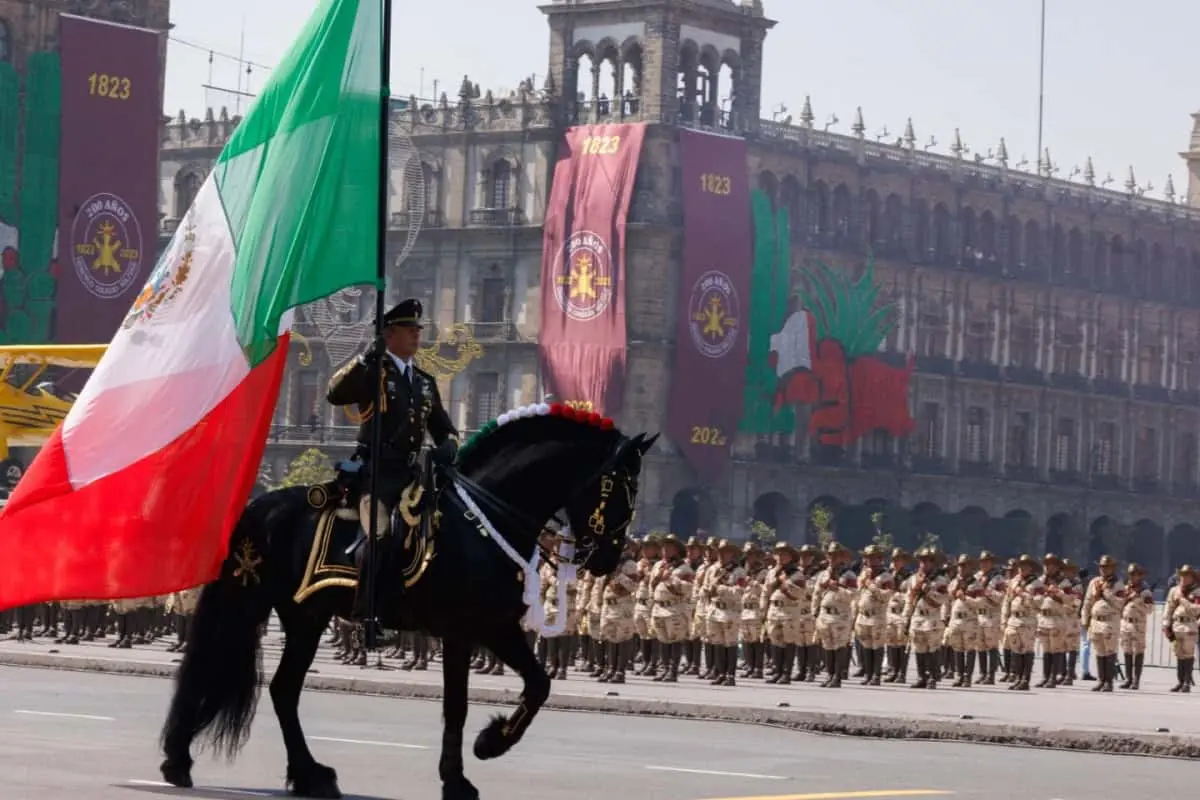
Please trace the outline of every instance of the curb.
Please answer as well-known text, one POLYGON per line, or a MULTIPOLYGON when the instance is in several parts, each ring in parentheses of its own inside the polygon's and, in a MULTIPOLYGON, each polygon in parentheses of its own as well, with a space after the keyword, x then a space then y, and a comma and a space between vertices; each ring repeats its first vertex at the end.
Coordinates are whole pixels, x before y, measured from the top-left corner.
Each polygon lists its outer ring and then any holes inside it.
MULTIPOLYGON (((712 704, 552 694, 544 707, 549 710, 598 713, 772 726, 795 731, 866 738, 958 742, 1129 755, 1200 759, 1200 737, 1163 734, 1128 734, 1082 729, 1052 729, 1029 725, 991 724, 966 720, 944 721, 826 713, 797 710, 723 706, 712 704)), ((143 677, 174 678, 176 664, 56 656, 37 653, 0 653, 0 666, 50 669, 143 677)), ((442 699, 441 685, 327 676, 308 674, 304 687, 310 691, 381 696, 402 699, 434 701, 442 699)), ((470 688, 469 701, 489 705, 516 705, 520 693, 505 689, 470 688)))

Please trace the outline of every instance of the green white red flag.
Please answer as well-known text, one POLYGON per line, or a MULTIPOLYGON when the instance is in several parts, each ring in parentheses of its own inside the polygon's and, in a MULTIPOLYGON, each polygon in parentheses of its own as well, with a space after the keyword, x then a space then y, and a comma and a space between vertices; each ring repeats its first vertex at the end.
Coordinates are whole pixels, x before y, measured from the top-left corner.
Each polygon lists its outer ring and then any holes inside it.
POLYGON ((0 516, 0 609, 37 602, 156 596, 207 582, 218 574, 230 534, 256 479, 287 356, 292 309, 354 284, 373 283, 376 277, 381 102, 386 102, 381 78, 383 0, 324 0, 277 68, 221 154, 171 242, 67 418, 38 455, 0 516))

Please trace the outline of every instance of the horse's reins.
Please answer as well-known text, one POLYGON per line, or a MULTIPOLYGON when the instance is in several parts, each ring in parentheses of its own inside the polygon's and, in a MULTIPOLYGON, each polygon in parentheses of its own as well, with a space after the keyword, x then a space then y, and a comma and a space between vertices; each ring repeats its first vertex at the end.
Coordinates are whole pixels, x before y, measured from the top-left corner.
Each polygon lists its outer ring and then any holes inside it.
MULTIPOLYGON (((450 482, 459 484, 477 501, 482 500, 484 505, 489 506, 491 511, 498 513, 507 521, 526 528, 541 530, 549 520, 557 522, 561 528, 570 529, 569 522, 560 516, 560 511, 554 512, 548 520, 536 520, 472 479, 465 476, 452 465, 442 465, 434 468, 443 473, 450 482)), ((607 474, 617 472, 614 468, 617 458, 622 455, 631 438, 625 437, 614 451, 598 469, 588 475, 569 496, 563 508, 570 506, 592 482, 607 474)), ((569 538, 577 547, 574 563, 584 564, 596 545, 580 548, 578 538, 572 534, 569 538)), ((548 560, 555 554, 542 544, 541 537, 537 536, 534 541, 544 560, 548 560)), ((622 472, 621 479, 626 486, 631 479, 627 473, 622 472)), ((451 492, 454 502, 462 507, 461 501, 451 492)))

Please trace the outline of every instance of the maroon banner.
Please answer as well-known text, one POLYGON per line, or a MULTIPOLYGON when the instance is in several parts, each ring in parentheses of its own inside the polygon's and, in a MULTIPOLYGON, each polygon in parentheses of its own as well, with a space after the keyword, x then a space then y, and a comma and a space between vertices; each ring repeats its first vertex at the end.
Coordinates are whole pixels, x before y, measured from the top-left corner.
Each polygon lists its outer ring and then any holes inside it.
POLYGON ((556 166, 545 220, 542 277, 542 317, 538 342, 546 388, 559 402, 612 417, 620 409, 626 361, 625 256, 625 227, 645 132, 644 124, 611 124, 577 127, 567 130, 563 151, 556 166))
POLYGON ((675 358, 667 427, 669 435, 703 481, 715 481, 727 466, 742 409, 747 357, 746 309, 751 287, 753 233, 745 140, 681 129, 680 140, 684 234, 677 317, 675 358))
POLYGON ((60 18, 62 92, 59 215, 60 264, 57 291, 55 340, 60 343, 109 343, 155 263, 158 223, 158 156, 160 116, 160 34, 149 30, 63 14, 60 18))

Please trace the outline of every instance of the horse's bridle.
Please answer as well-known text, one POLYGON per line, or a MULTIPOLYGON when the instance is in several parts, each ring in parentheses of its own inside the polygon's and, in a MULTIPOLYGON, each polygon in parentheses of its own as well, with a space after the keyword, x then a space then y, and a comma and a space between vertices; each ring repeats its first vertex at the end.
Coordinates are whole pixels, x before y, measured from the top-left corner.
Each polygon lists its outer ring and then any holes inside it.
MULTIPOLYGON (((599 468, 592 472, 573 489, 562 508, 569 508, 594 481, 600 481, 600 500, 587 519, 592 541, 584 545, 573 534, 563 537, 574 546, 574 555, 569 562, 579 566, 585 565, 606 533, 604 514, 609 499, 619 487, 625 491, 630 511, 629 518, 616 527, 610 535, 614 545, 619 547, 621 538, 632 524, 636 515, 633 506, 636 481, 626 468, 617 466, 617 462, 626 454, 632 440, 625 437, 599 468)), ((546 520, 536 520, 451 466, 438 467, 450 481, 462 485, 485 510, 499 515, 508 522, 537 531, 544 527, 546 520)), ((549 560, 555 554, 544 546, 539 535, 535 542, 544 560, 549 560)), ((558 523, 561 529, 569 530, 569 524, 557 510, 549 520, 558 523)))

